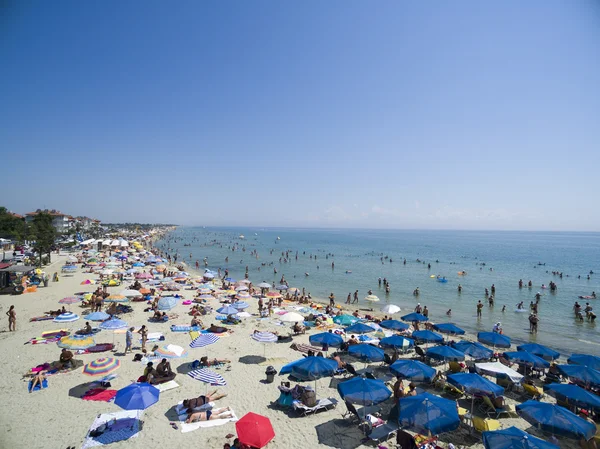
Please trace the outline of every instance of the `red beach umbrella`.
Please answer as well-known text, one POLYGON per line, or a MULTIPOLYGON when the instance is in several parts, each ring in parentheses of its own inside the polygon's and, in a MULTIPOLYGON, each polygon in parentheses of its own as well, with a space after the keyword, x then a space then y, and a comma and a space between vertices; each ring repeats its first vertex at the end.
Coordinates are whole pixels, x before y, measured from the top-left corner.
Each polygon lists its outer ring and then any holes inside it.
POLYGON ((260 449, 266 445, 276 436, 270 421, 267 417, 250 412, 236 422, 236 430, 240 443, 260 449))

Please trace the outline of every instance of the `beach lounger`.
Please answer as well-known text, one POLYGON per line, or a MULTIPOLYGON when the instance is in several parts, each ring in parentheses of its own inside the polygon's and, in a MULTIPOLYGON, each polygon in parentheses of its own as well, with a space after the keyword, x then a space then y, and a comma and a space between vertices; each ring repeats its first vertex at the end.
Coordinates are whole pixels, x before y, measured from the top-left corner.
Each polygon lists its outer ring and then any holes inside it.
POLYGON ((447 383, 445 383, 444 388, 445 391, 456 399, 460 398, 464 395, 464 391, 451 384, 447 383))
POLYGON ((386 441, 396 434, 399 429, 399 424, 396 422, 388 422, 380 426, 373 428, 372 432, 367 436, 370 440, 378 443, 384 441, 386 441))
POLYGON ((321 410, 328 410, 336 407, 338 402, 335 398, 327 398, 325 399, 320 399, 317 404, 313 407, 309 407, 297 400, 292 402, 292 407, 303 416, 305 416, 311 413, 316 413, 321 410))
POLYGON ((480 405, 480 410, 487 414, 489 417, 498 418, 503 414, 507 414, 510 418, 510 416, 517 417, 515 406, 506 404, 501 408, 496 407, 488 396, 483 396, 483 402, 481 406, 480 405))
POLYGON ((500 421, 494 419, 486 418, 482 418, 477 416, 473 416, 472 418, 474 429, 478 432, 490 431, 494 431, 502 428, 500 421))
POLYGON ((449 370, 453 373, 460 373, 463 371, 462 368, 458 362, 454 361, 450 361, 449 364, 449 370))
POLYGON ((533 399, 537 400, 541 398, 544 394, 543 389, 540 387, 525 383, 523 383, 522 386, 524 390, 525 394, 525 396, 529 396, 533 399))
POLYGON ((354 405, 344 400, 347 410, 347 412, 342 415, 344 419, 348 419, 351 421, 358 420, 359 422, 365 419, 367 415, 376 413, 380 411, 380 407, 374 405, 372 406, 366 406, 361 408, 357 410, 354 405))
POLYGON ((310 351, 317 353, 322 351, 322 347, 317 347, 309 345, 296 343, 294 343, 289 347, 302 353, 306 354, 310 351))

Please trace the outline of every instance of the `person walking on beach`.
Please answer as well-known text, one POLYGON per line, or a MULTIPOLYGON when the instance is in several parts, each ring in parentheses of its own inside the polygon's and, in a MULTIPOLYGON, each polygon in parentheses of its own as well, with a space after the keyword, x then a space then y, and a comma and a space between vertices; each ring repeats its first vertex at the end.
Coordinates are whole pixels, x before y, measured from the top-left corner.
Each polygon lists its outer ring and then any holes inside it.
POLYGON ((357 289, 354 293, 354 296, 353 303, 358 303, 358 291, 357 289))
POLYGON ((482 317, 482 313, 483 303, 482 305, 481 300, 479 300, 477 306, 477 318, 481 318, 482 317))
POLYGON ((349 293, 347 297, 346 304, 351 304, 351 293, 349 293))
POLYGON ((142 352, 145 352, 146 350, 146 344, 148 336, 148 331, 145 325, 142 325, 142 326, 138 332, 141 336, 142 342, 141 344, 142 352))
POLYGON ((126 335, 126 345, 124 353, 127 354, 128 351, 132 353, 132 344, 134 327, 132 327, 127 330, 126 335))
POLYGON ((15 306, 11 305, 9 309, 10 310, 5 313, 8 317, 9 327, 9 331, 16 331, 16 315, 15 306))

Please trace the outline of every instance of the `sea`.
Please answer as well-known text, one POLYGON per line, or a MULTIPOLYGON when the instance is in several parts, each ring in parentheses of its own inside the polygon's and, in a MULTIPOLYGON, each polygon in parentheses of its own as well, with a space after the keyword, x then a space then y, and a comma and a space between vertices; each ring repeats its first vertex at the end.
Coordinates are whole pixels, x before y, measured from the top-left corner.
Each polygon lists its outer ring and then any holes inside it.
POLYGON ((283 275, 291 287, 305 288, 315 298, 326 299, 333 292, 338 303, 344 303, 349 292, 359 291, 360 304, 363 309, 379 308, 387 304, 397 304, 402 310, 395 318, 413 311, 418 303, 429 308, 429 318, 434 322, 452 322, 471 333, 491 330, 495 323, 500 322, 505 335, 511 336, 513 343, 536 342, 554 348, 566 356, 572 353, 586 353, 600 355, 600 321, 576 320, 573 309, 576 300, 584 307, 587 301, 600 314, 600 299, 578 299, 595 291, 600 298, 600 233, 482 231, 256 228, 236 227, 179 227, 154 245, 161 250, 175 255, 193 269, 197 260, 202 271, 205 266, 214 271, 227 269, 231 278, 243 280, 247 265, 250 279, 255 284, 265 281, 278 285, 283 275), (538 291, 542 295, 538 305, 539 329, 537 335, 529 332, 529 313, 517 312, 517 304, 522 301, 527 309, 538 291), (485 296, 485 289, 495 287, 495 305, 490 306, 485 296), (362 300, 370 290, 380 298, 380 302, 372 304, 362 300), (476 305, 480 299, 484 305, 482 317, 477 320, 476 305), (384 286, 378 282, 379 278, 389 281, 390 291, 387 295, 384 286), (557 283, 557 291, 551 294, 549 282, 557 283), (437 276, 445 277, 448 282, 438 282, 437 276), (417 297, 412 292, 418 287, 421 294, 417 297), (525 283, 523 288, 517 287, 520 279, 525 283), (450 320, 445 313, 452 309, 450 320), (533 288, 526 287, 531 279, 533 288), (463 292, 457 292, 460 283, 463 292))

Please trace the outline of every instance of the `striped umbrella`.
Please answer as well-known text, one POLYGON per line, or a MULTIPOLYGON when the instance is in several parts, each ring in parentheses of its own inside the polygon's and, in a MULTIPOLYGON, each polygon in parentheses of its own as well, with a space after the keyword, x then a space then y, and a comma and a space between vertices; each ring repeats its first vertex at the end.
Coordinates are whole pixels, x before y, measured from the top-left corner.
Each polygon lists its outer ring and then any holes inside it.
POLYGON ((115 330, 122 329, 128 327, 128 323, 124 321, 119 319, 113 318, 111 319, 103 322, 98 326, 102 329, 109 330, 115 330))
POLYGON ((193 378, 214 386, 226 386, 227 384, 222 376, 208 369, 201 369, 197 370, 189 371, 188 375, 193 378))
POLYGON ((235 289, 236 292, 245 291, 249 290, 247 289, 249 288, 245 285, 239 285, 241 286, 237 286, 235 289))
POLYGON ((251 299, 252 297, 251 295, 245 292, 241 292, 236 295, 237 300, 238 299, 243 300, 251 299))
POLYGON ((202 334, 196 338, 190 343, 190 347, 193 348, 198 348, 210 345, 219 341, 219 337, 214 334, 210 333, 206 333, 208 334, 202 334))
POLYGON ((129 299, 126 297, 122 295, 110 295, 103 301, 106 302, 110 303, 113 302, 118 303, 122 303, 129 302, 129 299))
POLYGON ((78 298, 74 297, 66 297, 58 301, 61 304, 74 304, 80 302, 80 301, 78 298))
POLYGON ((165 297, 158 300, 158 310, 170 310, 176 306, 177 304, 177 298, 173 297, 165 297))
POLYGON ((114 358, 100 358, 85 365, 82 373, 91 376, 107 375, 113 372, 119 368, 121 363, 118 359, 114 358))
POLYGON ((281 294, 280 294, 276 292, 270 292, 265 295, 268 298, 272 299, 276 299, 281 297, 281 294))
POLYGON ((67 312, 62 314, 55 317, 53 321, 56 322, 60 323, 71 322, 75 321, 79 319, 79 316, 76 314, 71 312, 67 312))
POLYGON ((183 348, 179 346, 168 344, 170 345, 165 345, 157 349, 155 353, 158 357, 171 358, 178 358, 187 356, 188 352, 183 348))
POLYGON ((249 304, 243 301, 238 301, 233 304, 233 307, 237 309, 237 310, 241 310, 245 309, 249 307, 249 304))
POLYGON ((104 321, 110 318, 110 315, 104 312, 100 311, 98 312, 93 312, 89 314, 84 317, 88 320, 93 321, 104 321))
POLYGON ((96 344, 92 336, 87 335, 76 335, 62 337, 57 343, 59 347, 68 349, 77 350, 83 350, 94 346, 96 344))
POLYGON ((264 355, 266 355, 266 343, 270 343, 278 341, 278 337, 274 334, 270 332, 256 332, 252 334, 252 339, 259 342, 263 343, 264 347, 264 355))
POLYGON ((217 313, 227 315, 236 314, 238 311, 235 307, 228 305, 217 309, 217 313))

